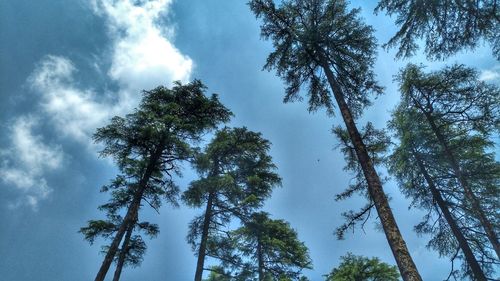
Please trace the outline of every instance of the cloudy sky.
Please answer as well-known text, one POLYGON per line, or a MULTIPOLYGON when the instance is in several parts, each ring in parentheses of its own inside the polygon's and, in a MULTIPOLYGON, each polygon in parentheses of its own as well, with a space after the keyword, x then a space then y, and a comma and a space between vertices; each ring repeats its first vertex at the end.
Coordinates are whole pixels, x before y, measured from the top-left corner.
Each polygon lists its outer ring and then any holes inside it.
MULTIPOLYGON (((349 183, 350 175, 343 171, 344 161, 329 130, 340 120, 327 117, 324 112, 309 114, 304 103, 282 104, 283 84, 273 73, 260 71, 272 46, 259 38, 259 24, 243 1, 199 0, 122 0, 5 0, 0 2, 0 207, 0 254, 0 274, 2 280, 16 281, 37 280, 92 280, 102 260, 99 243, 89 246, 76 231, 90 219, 103 218, 95 208, 106 201, 108 195, 99 193, 99 188, 117 173, 112 161, 96 157, 99 146, 92 143, 91 136, 96 128, 105 124, 112 116, 127 114, 138 104, 141 90, 171 84, 174 80, 189 81, 195 78, 201 79, 236 114, 230 124, 262 132, 273 144, 271 153, 283 179, 283 187, 276 190, 264 208, 275 217, 289 221, 309 248, 315 267, 305 274, 313 280, 321 280, 346 252, 378 257, 391 264, 395 263, 383 234, 377 229, 373 220, 362 230, 357 230, 342 241, 335 240, 334 228, 342 223, 340 212, 363 206, 363 199, 356 198, 343 202, 335 202, 333 197, 349 183)), ((161 235, 148 243, 149 248, 141 268, 125 269, 122 280, 190 280, 194 274, 195 257, 185 239, 189 220, 201 211, 182 207, 175 209, 165 205, 160 215, 144 208, 144 217, 160 225, 161 235)), ((384 185, 402 233, 424 280, 441 280, 447 276, 451 264, 425 248, 427 237, 419 237, 411 230, 423 214, 417 210, 408 210, 409 202, 402 197, 393 181, 384 185)), ((379 128, 383 127, 399 97, 391 77, 408 61, 394 61, 394 52, 380 49, 375 72, 386 91, 364 115, 360 123, 370 120, 379 128)), ((446 63, 457 62, 477 67, 483 80, 499 80, 500 68, 490 54, 487 45, 472 52, 459 54, 445 62, 427 62, 421 54, 411 60, 429 65, 429 69, 437 69, 446 63)), ((373 15, 374 1, 353 1, 352 7, 362 6, 362 16, 375 28, 379 42, 384 42, 396 31, 389 17, 373 15)), ((187 168, 178 183, 184 187, 197 176, 187 168)))

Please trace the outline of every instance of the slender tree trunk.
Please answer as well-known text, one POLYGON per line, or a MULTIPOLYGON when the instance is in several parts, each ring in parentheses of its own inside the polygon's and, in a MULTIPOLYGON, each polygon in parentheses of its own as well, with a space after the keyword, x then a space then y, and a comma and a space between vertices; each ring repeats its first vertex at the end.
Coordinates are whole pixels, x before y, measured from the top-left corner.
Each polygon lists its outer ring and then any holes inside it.
POLYGON ((257 244, 257 248, 258 266, 258 271, 259 281, 264 281, 264 263, 263 259, 262 246, 260 240, 261 239, 258 239, 257 244))
POLYGON ((121 225, 120 226, 106 254, 102 264, 96 276, 95 281, 103 281, 115 256, 119 246, 127 229, 137 216, 141 201, 148 182, 160 157, 163 152, 164 147, 164 143, 162 142, 151 156, 148 165, 144 174, 139 183, 133 199, 129 206, 129 207, 121 225))
POLYGON ((195 275, 195 281, 201 281, 203 273, 204 267, 204 262, 206 254, 206 246, 212 213, 212 207, 215 194, 214 192, 210 192, 208 198, 204 219, 202 233, 199 250, 198 255, 197 265, 195 275))
POLYGON ((484 212, 478 199, 470 187, 462 172, 457 160, 456 159, 445 138, 435 123, 433 116, 428 112, 424 111, 415 100, 413 100, 416 106, 420 108, 424 114, 431 128, 439 142, 442 146, 446 157, 453 171, 464 191, 466 199, 471 203, 474 213, 479 220, 488 238, 494 249, 498 258, 500 258, 500 244, 494 228, 492 224, 484 212))
POLYGON ((318 50, 319 62, 323 69, 326 75, 348 131, 350 138, 355 149, 356 154, 361 166, 368 185, 368 191, 374 203, 380 219, 387 239, 401 274, 404 281, 420 281, 422 280, 409 252, 405 242, 399 230, 381 183, 365 145, 357 128, 351 112, 344 98, 342 91, 321 50, 318 50))
POLYGON ((466 239, 462 233, 456 221, 450 212, 447 205, 440 192, 435 185, 434 182, 428 173, 419 154, 414 150, 413 154, 416 160, 418 166, 426 181, 434 199, 451 229, 453 234, 457 240, 457 241, 474 276, 476 281, 487 281, 487 279, 471 249, 466 239))
POLYGON ((135 224, 134 222, 134 224, 130 224, 125 235, 124 241, 123 241, 119 257, 115 271, 113 279, 113 281, 118 281, 120 278, 124 263, 129 250, 129 246, 130 240, 135 224))

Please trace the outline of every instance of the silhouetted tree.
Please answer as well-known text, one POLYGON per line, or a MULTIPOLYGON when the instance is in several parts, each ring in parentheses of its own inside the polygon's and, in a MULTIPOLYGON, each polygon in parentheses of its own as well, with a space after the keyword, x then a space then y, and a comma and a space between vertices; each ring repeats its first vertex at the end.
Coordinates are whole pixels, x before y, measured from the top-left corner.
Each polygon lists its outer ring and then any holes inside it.
POLYGON ((175 203, 178 190, 172 179, 172 174, 180 172, 180 161, 190 159, 193 153, 191 144, 200 140, 200 136, 204 133, 229 119, 231 112, 220 103, 216 95, 209 98, 204 95, 205 87, 200 81, 196 80, 186 85, 176 82, 172 89, 160 87, 150 91, 145 91, 138 109, 124 117, 114 117, 109 125, 98 129, 94 136, 95 141, 104 145, 104 149, 99 153, 103 157, 112 156, 117 163, 120 173, 111 185, 103 188, 104 192, 112 190, 110 202, 99 208, 107 212, 108 220, 100 221, 90 221, 88 226, 80 230, 91 243, 98 235, 112 240, 110 245, 105 248, 105 257, 95 281, 103 281, 113 260, 118 258, 117 278, 120 274, 121 268, 125 263, 135 265, 139 263, 145 250, 145 245, 141 238, 131 234, 135 230, 142 230, 152 237, 158 233, 158 226, 147 223, 139 223, 139 210, 144 201, 157 210, 163 200, 175 203))
POLYGON ((396 23, 400 28, 385 46, 390 47, 398 46, 397 57, 408 57, 413 55, 418 48, 418 41, 423 38, 425 42, 425 51, 428 57, 435 59, 444 59, 464 49, 473 49, 484 40, 489 42, 496 57, 500 61, 500 11, 496 0, 445 0, 441 1, 395 0, 380 0, 375 12, 383 10, 389 15, 396 15, 396 23))
POLYGON ((274 171, 276 167, 268 153, 270 146, 270 142, 262 138, 260 133, 251 132, 245 128, 225 128, 216 133, 215 137, 203 153, 198 155, 195 163, 195 167, 202 178, 192 182, 183 196, 183 200, 192 207, 200 207, 205 206, 205 213, 195 218, 191 223, 188 237, 188 241, 198 253, 198 259, 195 277, 195 281, 201 281, 204 268, 205 256, 210 254, 207 250, 207 241, 222 232, 233 217, 240 218, 247 216, 254 210, 262 205, 264 199, 269 197, 273 188, 281 183, 281 179, 274 171))
POLYGON ((273 40, 274 50, 269 56, 265 68, 269 70, 276 69, 277 73, 287 84, 284 102, 300 99, 299 93, 302 86, 307 85, 310 111, 314 111, 322 107, 326 109, 328 114, 333 114, 336 102, 346 126, 351 141, 366 180, 369 194, 377 210, 385 234, 404 280, 422 280, 418 272, 399 230, 373 163, 355 123, 355 119, 370 102, 370 94, 380 94, 382 90, 375 80, 372 68, 375 60, 376 41, 373 35, 373 28, 363 23, 359 16, 359 9, 348 10, 346 1, 320 0, 308 0, 284 1, 277 7, 272 0, 252 0, 249 4, 256 16, 263 19, 261 34, 264 38, 273 40))

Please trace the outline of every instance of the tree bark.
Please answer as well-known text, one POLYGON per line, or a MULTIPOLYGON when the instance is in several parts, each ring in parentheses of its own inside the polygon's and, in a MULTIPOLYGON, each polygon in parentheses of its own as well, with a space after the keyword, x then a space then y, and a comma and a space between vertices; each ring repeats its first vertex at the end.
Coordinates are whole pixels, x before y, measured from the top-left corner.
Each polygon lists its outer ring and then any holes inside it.
POLYGON ((102 264, 95 278, 95 281, 103 281, 115 256, 118 249, 119 245, 122 240, 125 233, 130 224, 134 222, 134 221, 137 216, 141 201, 147 185, 156 165, 162 154, 164 149, 164 144, 162 141, 157 148, 151 156, 145 172, 139 183, 133 199, 129 206, 129 207, 121 225, 120 226, 106 254, 102 264))
POLYGON ((204 267, 204 262, 206 254, 206 246, 210 224, 212 213, 212 207, 215 194, 214 192, 210 192, 208 197, 204 220, 200 245, 198 254, 197 265, 195 275, 195 281, 201 281, 203 273, 204 267))
POLYGON ((124 263, 129 250, 129 246, 130 240, 135 224, 136 223, 129 225, 129 227, 125 235, 124 241, 123 241, 119 257, 115 271, 113 279, 113 281, 118 281, 120 278, 124 263))
POLYGON ((443 147, 445 155, 464 192, 466 199, 471 203, 474 213, 479 220, 488 238, 494 249, 498 258, 500 258, 500 244, 494 228, 492 224, 484 212, 479 201, 470 187, 452 151, 448 145, 448 143, 436 124, 433 116, 428 112, 422 109, 422 108, 414 98, 413 101, 418 108, 423 112, 431 128, 442 147, 443 147))
POLYGON ((413 154, 416 160, 417 164, 427 183, 432 195, 448 224, 459 245, 472 272, 474 276, 476 281, 487 281, 487 279, 471 249, 466 239, 460 229, 456 221, 450 212, 447 205, 440 192, 435 185, 434 182, 428 173, 419 154, 414 150, 413 154))
POLYGON ((376 208, 387 239, 401 274, 404 281, 420 281, 422 280, 408 250, 405 242, 400 232, 387 199, 380 180, 358 130, 351 112, 345 100, 341 89, 333 73, 329 67, 327 60, 321 50, 316 50, 319 57, 319 62, 324 71, 346 126, 364 175, 368 185, 368 190, 376 208))

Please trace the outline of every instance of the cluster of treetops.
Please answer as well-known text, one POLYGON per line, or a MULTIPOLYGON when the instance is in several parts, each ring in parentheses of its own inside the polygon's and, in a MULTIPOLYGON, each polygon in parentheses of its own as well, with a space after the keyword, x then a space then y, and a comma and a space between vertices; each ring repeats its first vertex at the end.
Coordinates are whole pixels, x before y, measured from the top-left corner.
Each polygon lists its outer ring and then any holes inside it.
MULTIPOLYGON (((498 240, 500 217, 500 165, 495 158, 495 139, 500 129, 500 91, 498 86, 481 81, 477 71, 463 65, 451 65, 437 71, 427 71, 423 65, 408 64, 396 77, 401 98, 386 129, 377 129, 369 122, 359 130, 356 122, 373 97, 384 92, 376 81, 373 69, 377 46, 373 28, 362 21, 358 9, 350 9, 346 0, 283 0, 277 4, 270 0, 251 0, 248 6, 262 22, 260 35, 273 43, 274 48, 264 68, 275 71, 286 83, 284 102, 299 100, 305 93, 311 112, 323 108, 331 117, 337 109, 346 126, 332 128, 347 162, 345 169, 355 175, 355 181, 336 197, 339 201, 357 193, 366 198, 366 205, 359 210, 342 213, 346 220, 337 230, 338 239, 342 239, 346 231, 366 222, 372 212, 376 213, 398 267, 347 253, 339 266, 326 276, 326 280, 422 280, 398 227, 376 167, 384 166, 397 181, 402 193, 411 200, 411 206, 428 212, 414 230, 429 237, 428 247, 451 260, 451 270, 448 279, 463 280, 498 280, 500 247, 498 240)), ((198 258, 194 281, 202 281, 204 271, 208 271, 208 280, 307 280, 301 270, 313 268, 307 248, 287 222, 259 210, 281 180, 269 155, 270 143, 259 133, 243 128, 220 127, 233 115, 214 95, 206 97, 204 84, 197 80, 187 84, 176 83, 172 88, 160 87, 144 92, 142 101, 134 112, 123 117, 114 117, 108 125, 97 130, 93 138, 104 146, 100 156, 114 158, 121 173, 101 190, 110 194, 109 201, 98 208, 106 213, 106 219, 90 221, 81 231, 91 243, 101 236, 111 242, 103 248, 104 260, 94 280, 103 281, 112 263, 116 264, 113 280, 118 281, 124 266, 139 266, 147 248, 143 236, 155 237, 160 232, 157 225, 140 219, 140 210, 147 207, 158 211, 163 203, 178 205, 178 200, 191 207, 204 209, 190 224, 187 238, 198 258), (184 162, 189 162, 199 175, 182 193, 174 181, 184 162), (198 147, 208 132, 214 138, 202 149, 198 147), (219 263, 215 266, 205 266, 206 256, 219 263)), ((429 1, 380 0, 376 10, 397 16, 396 23, 400 29, 385 46, 398 48, 397 57, 411 57, 417 50, 419 41, 424 42, 428 59, 445 59, 460 51, 473 49, 482 42, 488 42, 496 58, 500 60, 500 15, 496 1, 479 0, 429 1)))

